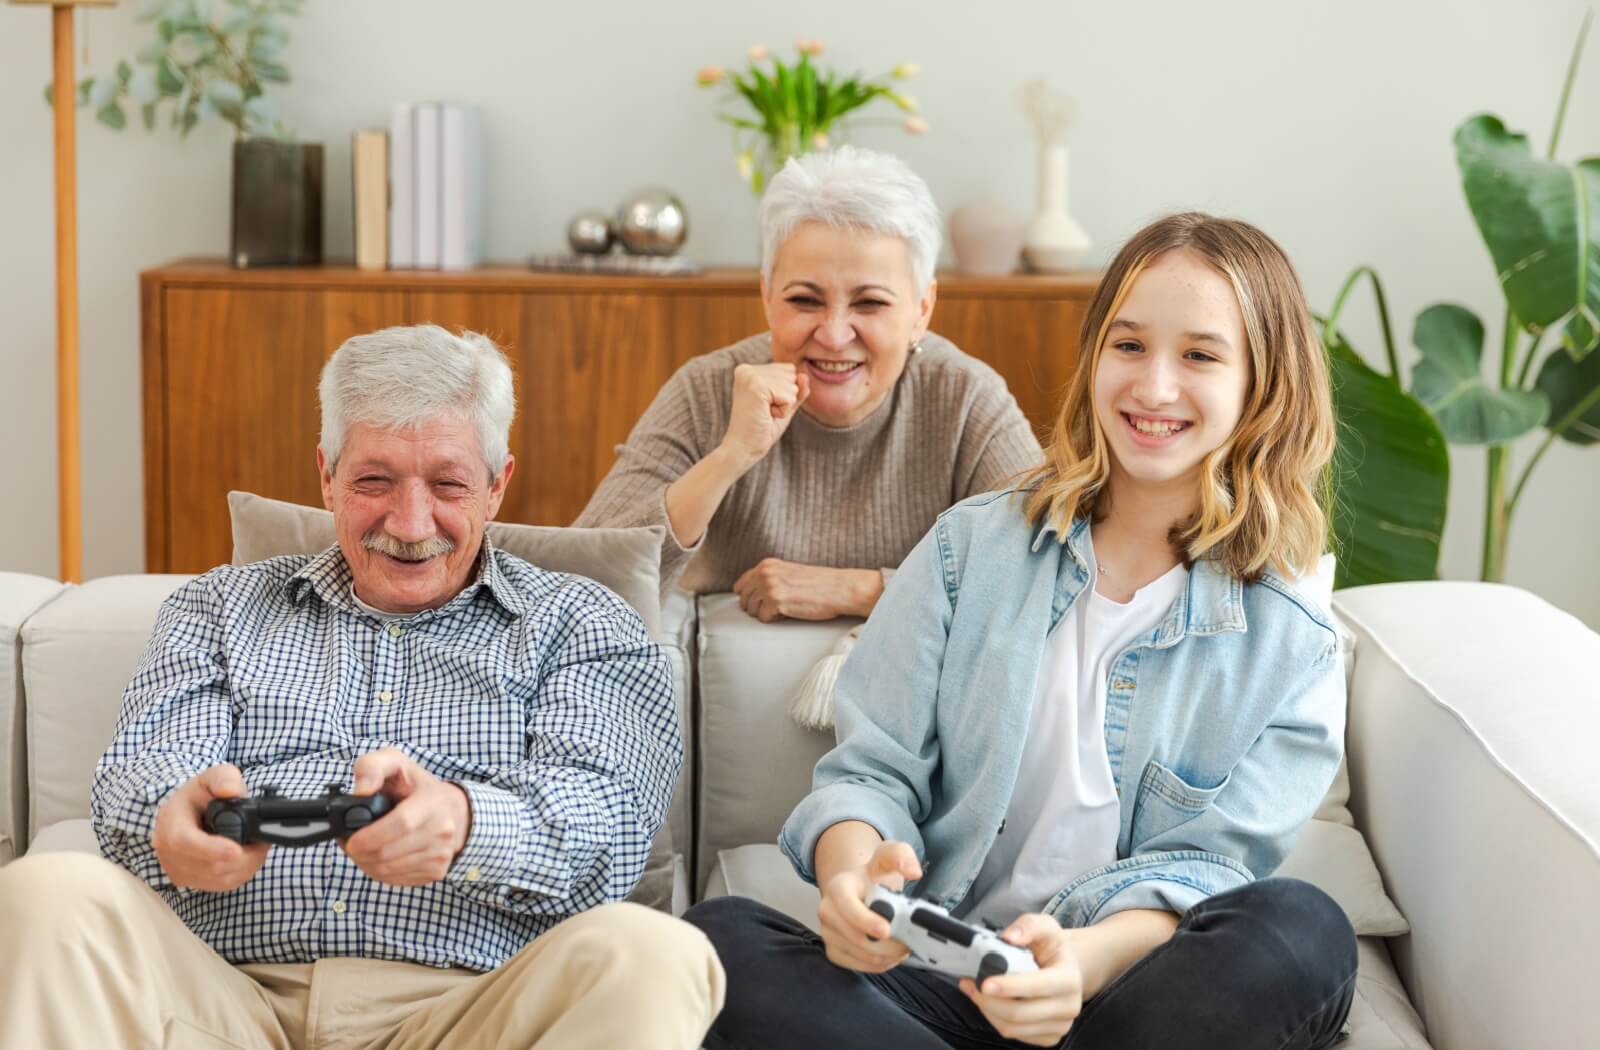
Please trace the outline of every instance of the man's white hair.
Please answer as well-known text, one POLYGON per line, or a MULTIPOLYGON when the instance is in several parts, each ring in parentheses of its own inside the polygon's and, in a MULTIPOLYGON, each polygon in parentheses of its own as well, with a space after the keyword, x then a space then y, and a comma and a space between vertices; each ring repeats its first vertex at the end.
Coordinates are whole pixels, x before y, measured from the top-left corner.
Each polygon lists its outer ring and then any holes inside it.
POLYGON ((928 186, 902 160, 890 154, 845 146, 834 150, 815 152, 791 158, 769 183, 761 202, 762 276, 770 284, 777 251, 802 223, 819 222, 833 227, 901 237, 907 245, 917 296, 923 294, 931 281, 941 244, 941 218, 928 186))
POLYGON ((338 348, 322 370, 319 386, 322 420, 320 445, 330 473, 336 466, 348 427, 359 422, 384 428, 414 429, 434 419, 451 418, 470 423, 477 434, 482 456, 491 476, 498 474, 507 460, 509 429, 516 409, 512 372, 504 354, 486 335, 464 331, 458 336, 436 325, 395 326, 351 338, 338 348))

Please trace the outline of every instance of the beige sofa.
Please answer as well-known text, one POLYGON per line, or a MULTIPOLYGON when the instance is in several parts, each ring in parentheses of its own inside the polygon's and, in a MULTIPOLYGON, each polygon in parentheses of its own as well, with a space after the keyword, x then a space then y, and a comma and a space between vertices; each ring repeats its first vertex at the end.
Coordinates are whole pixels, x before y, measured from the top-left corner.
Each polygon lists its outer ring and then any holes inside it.
MULTIPOLYGON (((1430 583, 1364 588, 1336 594, 1335 607, 1355 636, 1349 727, 1350 814, 1371 848, 1383 885, 1410 925, 1405 936, 1361 938, 1361 973, 1347 1050, 1435 1047, 1439 1050, 1528 1050, 1600 1047, 1600 1014, 1591 1002, 1600 972, 1600 690, 1600 638, 1568 615, 1517 589, 1479 584, 1430 583)), ((745 616, 728 594, 669 600, 659 629, 679 666, 690 756, 670 827, 679 855, 674 907, 680 911, 692 896, 737 893, 754 896, 813 923, 816 891, 795 878, 773 843, 781 821, 809 784, 811 767, 832 739, 789 722, 784 704, 804 673, 852 623, 762 625, 745 616)), ((29 850, 95 848, 87 822, 91 771, 112 730, 121 690, 141 651, 159 604, 186 576, 123 576, 67 587, 33 577, 0 573, 0 863, 29 850)))

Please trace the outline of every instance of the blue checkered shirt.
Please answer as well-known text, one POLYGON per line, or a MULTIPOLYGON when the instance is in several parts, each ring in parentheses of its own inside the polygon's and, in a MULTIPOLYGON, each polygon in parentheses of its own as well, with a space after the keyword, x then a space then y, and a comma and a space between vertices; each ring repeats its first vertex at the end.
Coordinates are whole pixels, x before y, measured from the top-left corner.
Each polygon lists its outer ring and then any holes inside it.
POLYGON ((101 850, 160 892, 189 928, 231 963, 306 962, 329 956, 354 956, 491 970, 566 917, 628 894, 640 876, 683 760, 670 664, 637 615, 611 591, 581 577, 546 572, 487 544, 476 579, 443 607, 389 622, 363 611, 352 599, 352 574, 339 549, 213 570, 181 587, 162 606, 147 650, 125 694, 114 740, 97 767, 90 807, 101 850), (330 841, 305 848, 271 847, 264 867, 245 885, 225 894, 180 889, 165 876, 150 842, 156 811, 171 791, 215 763, 239 766, 252 795, 273 786, 285 797, 316 797, 336 783, 350 790, 354 759, 386 745, 402 749, 435 776, 460 783, 473 807, 469 839, 443 879, 423 887, 399 888, 373 881, 330 841))

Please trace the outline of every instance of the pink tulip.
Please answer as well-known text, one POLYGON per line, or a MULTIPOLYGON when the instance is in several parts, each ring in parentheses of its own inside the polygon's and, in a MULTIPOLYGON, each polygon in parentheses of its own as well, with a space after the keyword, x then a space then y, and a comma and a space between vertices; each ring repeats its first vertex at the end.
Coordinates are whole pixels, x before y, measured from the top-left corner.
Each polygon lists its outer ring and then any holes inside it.
POLYGON ((769 54, 769 50, 766 46, 757 44, 751 47, 748 52, 748 60, 753 63, 760 62, 768 58, 769 54))
POLYGON ((824 50, 824 44, 818 39, 807 39, 803 38, 797 41, 796 46, 797 50, 804 54, 809 55, 814 57, 822 54, 824 50))
POLYGON ((828 150, 830 145, 828 137, 825 133, 819 131, 814 134, 811 139, 811 145, 814 150, 821 151, 828 150))
POLYGON ((723 80, 725 76, 724 68, 717 66, 707 66, 700 69, 696 78, 699 86, 711 86, 723 80))
POLYGON ((912 115, 906 118, 903 125, 905 131, 912 134, 924 134, 929 131, 929 126, 926 120, 919 116, 912 115))

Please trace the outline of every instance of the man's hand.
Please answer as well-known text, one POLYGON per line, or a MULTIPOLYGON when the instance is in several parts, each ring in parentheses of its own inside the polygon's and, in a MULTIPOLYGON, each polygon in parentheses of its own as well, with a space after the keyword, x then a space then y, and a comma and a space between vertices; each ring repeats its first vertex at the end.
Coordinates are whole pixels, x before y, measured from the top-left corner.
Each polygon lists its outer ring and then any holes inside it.
POLYGON ((384 748, 361 756, 354 764, 354 795, 382 793, 396 804, 389 813, 341 842, 341 847, 361 870, 377 881, 396 886, 423 886, 441 879, 465 844, 471 825, 471 805, 463 788, 435 777, 398 748, 384 748))
POLYGON ((772 622, 785 617, 806 620, 826 620, 842 615, 867 616, 883 592, 882 573, 868 569, 837 569, 796 563, 768 557, 744 573, 733 586, 744 611, 763 622, 772 622))
POLYGON ((882 842, 865 866, 842 870, 827 881, 818 910, 819 922, 828 960, 841 967, 867 973, 880 973, 894 968, 910 954, 900 941, 891 938, 889 922, 866 907, 865 900, 873 885, 882 884, 898 892, 907 880, 921 877, 922 870, 910 845, 903 842, 882 842))
POLYGON ((270 845, 264 842, 243 846, 228 838, 205 831, 203 813, 212 799, 241 798, 248 792, 241 772, 232 764, 220 764, 207 769, 172 792, 157 811, 151 843, 163 870, 176 886, 215 892, 228 892, 249 881, 263 865, 270 845))
POLYGON ((1039 966, 1039 971, 989 977, 980 992, 972 979, 961 979, 960 986, 1002 1037, 1038 1046, 1055 1046, 1064 1037, 1082 1010, 1084 998, 1084 973, 1074 932, 1061 927, 1058 922, 1045 914, 1027 914, 1018 918, 1003 934, 1006 942, 1031 949, 1039 966))

